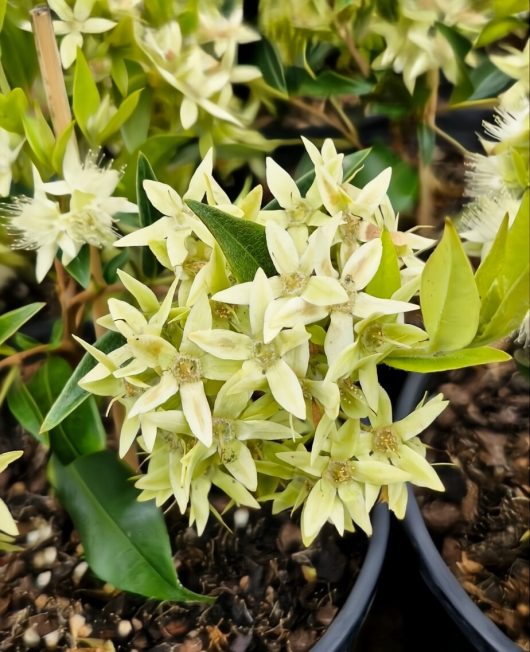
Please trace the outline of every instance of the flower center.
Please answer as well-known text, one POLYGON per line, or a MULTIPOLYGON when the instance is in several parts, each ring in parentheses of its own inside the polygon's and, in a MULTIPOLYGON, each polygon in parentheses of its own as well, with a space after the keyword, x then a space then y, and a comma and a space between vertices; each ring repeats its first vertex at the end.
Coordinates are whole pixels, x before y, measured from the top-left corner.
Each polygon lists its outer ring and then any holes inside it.
POLYGON ((179 383, 191 383, 201 381, 201 373, 200 362, 198 359, 182 355, 179 355, 173 366, 172 371, 179 383))
POLYGON ((300 199, 294 203, 291 207, 286 210, 290 225, 295 225, 305 223, 308 217, 315 211, 309 207, 304 199, 300 199))
POLYGON ((382 427, 374 430, 374 449, 379 452, 384 453, 397 453, 399 445, 399 442, 391 427, 382 427))
POLYGON ((293 273, 282 274, 280 278, 281 278, 283 293, 289 296, 298 295, 306 286, 309 280, 307 276, 299 272, 291 272, 293 273))
POLYGON ((327 469, 326 474, 327 478, 336 484, 352 480, 355 469, 355 466, 353 462, 348 460, 342 461, 334 460, 329 463, 327 469))
POLYGON ((341 225, 340 230, 344 241, 349 244, 357 244, 361 219, 358 215, 355 215, 344 211, 343 216, 344 223, 341 225))
POLYGON ((384 336, 382 328, 380 324, 372 324, 363 332, 361 337, 362 341, 363 348, 368 352, 373 352, 377 350, 384 341, 384 336))
POLYGON ((278 360, 278 355, 277 355, 275 347, 273 343, 266 344, 260 341, 258 341, 253 343, 253 358, 259 362, 263 369, 267 369, 278 360))

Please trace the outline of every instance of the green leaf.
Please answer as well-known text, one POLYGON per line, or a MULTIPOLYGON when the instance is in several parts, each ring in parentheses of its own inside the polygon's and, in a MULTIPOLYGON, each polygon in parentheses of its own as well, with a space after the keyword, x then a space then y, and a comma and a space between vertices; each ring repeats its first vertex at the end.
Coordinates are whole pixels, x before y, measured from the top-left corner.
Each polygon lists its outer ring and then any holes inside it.
POLYGON ((50 127, 46 121, 39 107, 35 105, 34 110, 34 116, 27 113, 22 116, 22 121, 26 138, 36 160, 42 167, 47 174, 50 170, 51 162, 55 144, 55 137, 50 127))
POLYGON ((384 359, 384 363, 390 367, 407 371, 423 373, 445 371, 483 364, 504 362, 510 360, 511 356, 507 353, 503 351, 485 346, 483 347, 467 348, 461 350, 427 356, 417 356, 411 357, 408 351, 409 357, 406 355, 400 356, 395 353, 384 359))
POLYGON ((273 276, 277 273, 268 251, 264 227, 256 223, 234 217, 215 208, 193 200, 187 200, 186 203, 210 231, 222 250, 234 274, 239 282, 252 281, 258 268, 262 268, 268 277, 273 276))
POLYGON ((468 77, 472 87, 472 92, 466 100, 470 102, 487 98, 496 98, 502 90, 503 90, 514 81, 502 71, 495 67, 491 61, 488 60, 479 66, 471 70, 468 77))
MULTIPOLYGON (((53 403, 50 407, 43 421, 40 431, 45 432, 54 428, 58 425, 86 400, 91 395, 78 385, 78 381, 97 364, 96 360, 87 352, 81 360, 79 364, 67 380, 53 403)), ((94 346, 101 351, 105 353, 112 351, 122 345, 124 341, 122 336, 118 333, 109 331, 95 342, 94 346)))
POLYGON ((301 96, 306 96, 320 98, 326 98, 346 95, 359 97, 370 93, 374 87, 374 83, 360 76, 352 77, 348 77, 331 70, 326 70, 321 73, 314 79, 305 69, 292 67, 286 70, 287 82, 290 94, 301 96))
POLYGON ((183 587, 178 580, 172 558, 168 533, 161 513, 155 506, 154 501, 137 502, 138 491, 131 482, 132 472, 110 451, 101 451, 78 459, 64 467, 54 455, 50 462, 50 477, 62 504, 69 513, 82 541, 87 562, 97 576, 120 589, 158 600, 183 601, 209 601, 212 599, 192 592, 183 587))
MULTIPOLYGON (((157 180, 156 176, 145 154, 139 153, 137 163, 136 186, 137 202, 139 214, 139 222, 140 228, 146 227, 155 222, 163 216, 150 202, 143 187, 143 180, 157 180)), ((143 247, 141 254, 141 266, 144 276, 148 278, 154 278, 159 273, 160 265, 148 247, 143 247)))
POLYGON ((20 327, 29 320, 47 304, 40 302, 36 302, 7 312, 0 316, 0 344, 2 344, 10 337, 17 332, 20 327))
POLYGON ((123 58, 119 57, 115 57, 112 59, 111 70, 111 77, 123 98, 127 95, 128 89, 128 82, 129 84, 127 66, 123 58))
POLYGON ((450 221, 446 220, 443 237, 427 261, 422 276, 420 291, 420 303, 425 327, 429 335, 431 350, 450 351, 463 348, 473 340, 478 328, 480 309, 480 300, 471 265, 463 248, 455 228, 450 221))
MULTIPOLYGON (((343 160, 343 178, 347 182, 371 152, 371 147, 346 155, 343 160)), ((296 184, 302 196, 305 196, 312 184, 315 178, 315 172, 313 167, 295 180, 296 184)), ((273 199, 265 206, 263 210, 276 210, 281 208, 277 200, 273 199)))
POLYGON ((99 107, 101 100, 97 85, 93 78, 90 68, 84 55, 81 49, 78 49, 74 75, 73 90, 73 112, 79 126, 86 138, 90 141, 88 125, 90 117, 96 113, 99 107))
POLYGON ((361 169, 355 177, 355 185, 359 187, 364 186, 388 166, 392 166, 392 176, 388 194, 395 212, 409 211, 414 207, 418 194, 418 177, 416 169, 404 161, 389 148, 379 143, 372 147, 361 169))
POLYGON ((131 153, 143 146, 148 136, 152 113, 152 96, 149 89, 145 88, 141 94, 137 105, 132 115, 122 127, 121 132, 127 151, 131 153))
POLYGON ((510 286, 520 275, 523 270, 528 266, 530 247, 530 207, 529 203, 530 193, 528 189, 524 194, 521 201, 518 212, 509 230, 506 245, 506 264, 503 270, 503 276, 505 280, 505 285, 510 286))
POLYGON ((384 230, 381 237, 383 248, 382 256, 379 268, 374 276, 367 286, 366 291, 373 296, 383 298, 390 298, 395 291, 400 288, 401 282, 399 264, 397 253, 389 232, 384 230))
POLYGON ((142 90, 137 90, 123 100, 116 112, 111 118, 102 132, 98 136, 98 144, 104 143, 112 135, 131 117, 138 104, 142 90))
POLYGON ((117 274, 117 270, 123 266, 127 262, 129 258, 129 250, 125 247, 121 252, 106 263, 102 270, 103 276, 106 282, 110 284, 117 282, 118 278, 117 274))
POLYGON ((426 123, 420 123, 417 128, 417 133, 419 149, 422 164, 427 166, 431 163, 435 144, 435 135, 433 130, 426 123))
POLYGON ((2 28, 4 21, 7 5, 7 0, 0 0, 0 32, 2 28))
POLYGON ((256 47, 257 53, 257 64, 267 84, 273 88, 287 95, 287 88, 284 70, 282 63, 276 48, 272 43, 262 36, 256 47))
POLYGON ((482 261, 475 275, 476 282, 480 297, 484 300, 494 283, 501 279, 501 271, 505 264, 508 229, 508 215, 506 215, 503 220, 491 248, 482 261))
POLYGON ((42 436, 44 431, 41 426, 44 414, 51 406, 72 375, 72 371, 68 363, 62 358, 50 356, 25 386, 20 379, 12 386, 8 395, 8 404, 19 421, 36 437, 43 443, 49 443, 51 448, 64 463, 68 463, 77 457, 104 449, 106 438, 94 397, 90 397, 90 401, 71 412, 61 425, 50 430, 47 437, 42 436))
POLYGON ((487 344, 498 340, 510 334, 519 327, 529 308, 529 298, 530 288, 529 284, 530 266, 529 265, 520 275, 507 289, 505 293, 502 297, 497 309, 491 318, 484 323, 484 328, 478 334, 473 343, 476 344, 487 344))
POLYGON ((22 134, 24 130, 22 122, 22 117, 26 112, 28 108, 28 104, 25 93, 19 88, 15 88, 6 95, 0 94, 0 126, 10 132, 22 134))
POLYGON ((7 403, 11 412, 19 424, 36 438, 43 444, 47 446, 49 442, 47 435, 40 434, 40 426, 42 422, 42 411, 26 385, 18 378, 11 387, 7 395, 7 403))
POLYGON ((75 123, 73 120, 63 131, 55 143, 52 154, 51 162, 54 169, 61 177, 62 175, 63 165, 63 161, 66 148, 74 130, 75 123))
POLYGON ((90 250, 88 245, 83 245, 80 250, 76 258, 73 259, 65 268, 68 272, 83 288, 87 288, 91 280, 90 259, 90 250))
POLYGON ((484 26, 475 42, 474 47, 478 48, 486 46, 524 28, 524 23, 520 20, 513 16, 505 16, 507 17, 497 18, 490 21, 484 26))

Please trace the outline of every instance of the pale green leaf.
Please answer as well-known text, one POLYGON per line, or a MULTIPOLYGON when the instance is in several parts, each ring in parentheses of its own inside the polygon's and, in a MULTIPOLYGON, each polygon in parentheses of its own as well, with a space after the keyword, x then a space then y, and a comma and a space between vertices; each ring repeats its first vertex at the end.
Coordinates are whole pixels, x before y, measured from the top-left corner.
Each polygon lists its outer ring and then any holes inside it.
POLYGON ((489 347, 484 346, 430 355, 423 355, 411 356, 410 351, 406 354, 402 356, 395 352, 390 356, 385 358, 384 363, 390 367, 407 371, 422 373, 445 371, 484 364, 491 363, 497 363, 510 360, 510 355, 503 351, 489 347))
POLYGON ((82 51, 78 48, 74 75, 73 92, 73 112, 79 126, 85 136, 89 140, 88 124, 90 117, 96 113, 99 107, 101 99, 96 83, 93 78, 90 68, 82 51))
POLYGON ((467 257, 454 227, 447 219, 442 239, 427 261, 423 272, 420 290, 420 301, 424 323, 430 339, 430 349, 436 351, 450 351, 463 348, 473 340, 479 324, 480 300, 471 265, 467 257))

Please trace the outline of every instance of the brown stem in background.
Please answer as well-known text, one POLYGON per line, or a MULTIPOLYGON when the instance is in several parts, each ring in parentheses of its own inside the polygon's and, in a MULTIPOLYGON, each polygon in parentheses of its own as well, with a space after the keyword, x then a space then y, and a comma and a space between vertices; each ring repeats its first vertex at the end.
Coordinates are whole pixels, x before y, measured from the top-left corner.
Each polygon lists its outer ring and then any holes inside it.
MULTIPOLYGON (((434 212, 433 185, 434 177, 429 163, 425 163, 422 159, 420 151, 419 160, 419 177, 420 195, 416 221, 418 225, 426 225, 431 226, 435 225, 434 212)), ((422 119, 422 123, 433 130, 435 123, 438 97, 439 77, 439 72, 437 68, 436 70, 427 71, 427 83, 430 90, 430 94, 425 106, 422 119)))
POLYGON ((45 5, 41 5, 31 10, 34 36, 40 70, 49 110, 56 137, 60 136, 72 121, 72 117, 64 80, 62 68, 49 7, 45 5))
POLYGON ((353 60, 356 64, 363 77, 367 78, 370 74, 370 65, 364 58, 359 51, 354 41, 352 33, 346 26, 342 25, 336 24, 337 29, 345 44, 353 60))
POLYGON ((342 134, 346 140, 358 149, 362 147, 356 132, 344 127, 340 121, 334 116, 330 116, 324 111, 316 108, 310 104, 296 98, 289 98, 289 103, 294 106, 318 118, 322 122, 328 124, 342 134))

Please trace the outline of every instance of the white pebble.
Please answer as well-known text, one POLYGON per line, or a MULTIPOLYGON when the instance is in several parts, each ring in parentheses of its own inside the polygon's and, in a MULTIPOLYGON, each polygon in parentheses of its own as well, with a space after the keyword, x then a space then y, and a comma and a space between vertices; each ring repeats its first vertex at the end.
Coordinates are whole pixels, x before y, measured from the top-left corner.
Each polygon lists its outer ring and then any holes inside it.
POLYGON ((34 648, 38 646, 40 642, 40 637, 36 630, 32 626, 31 628, 26 629, 23 635, 23 641, 26 646, 30 648, 34 648))
POLYGON ((74 584, 78 585, 81 581, 84 575, 88 569, 88 565, 86 561, 81 561, 74 569, 72 575, 72 579, 74 584))
POLYGON ((240 508, 235 511, 233 516, 234 520, 234 527, 237 529, 241 529, 245 528, 248 522, 249 518, 249 510, 242 508, 240 508))
POLYGON ((132 631, 133 628, 131 622, 128 620, 122 620, 118 623, 117 630, 118 636, 121 638, 125 638, 129 636, 132 631))
POLYGON ((34 546, 48 539, 52 536, 52 527, 48 524, 44 524, 34 530, 31 530, 26 536, 26 541, 29 546, 34 546))
POLYGON ((57 558, 57 550, 54 546, 50 546, 39 551, 34 555, 33 560, 33 564, 35 568, 42 568, 49 567, 53 565, 57 558))
POLYGON ((38 575, 37 574, 36 580, 35 582, 37 587, 41 589, 45 588, 49 583, 51 579, 52 575, 51 571, 48 570, 43 572, 38 575))
POLYGON ((57 647, 60 638, 60 634, 59 630, 53 630, 44 636, 44 640, 45 644, 48 649, 53 649, 57 647))

